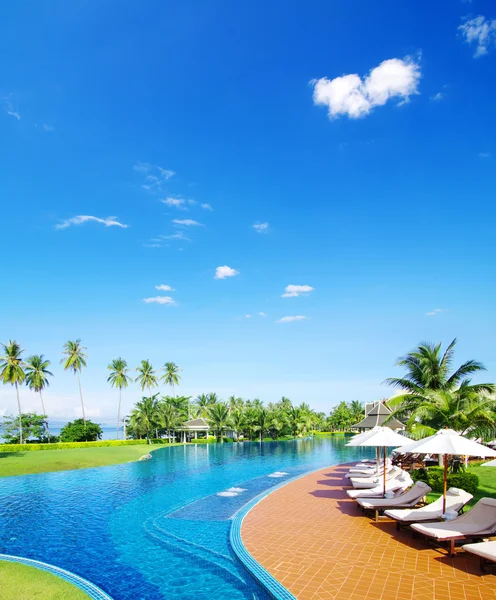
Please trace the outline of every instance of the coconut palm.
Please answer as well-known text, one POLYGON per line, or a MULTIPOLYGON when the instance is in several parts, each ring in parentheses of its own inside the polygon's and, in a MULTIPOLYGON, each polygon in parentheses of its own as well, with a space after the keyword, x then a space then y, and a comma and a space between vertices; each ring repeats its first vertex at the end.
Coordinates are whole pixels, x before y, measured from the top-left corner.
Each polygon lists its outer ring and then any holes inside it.
POLYGON ((160 410, 158 398, 158 393, 150 397, 143 397, 141 401, 137 402, 134 409, 131 414, 131 419, 132 427, 140 430, 144 430, 146 434, 147 443, 150 444, 150 431, 157 427, 160 421, 160 410))
POLYGON ((254 430, 259 432, 259 438, 262 442, 268 429, 270 424, 270 416, 268 412, 265 408, 262 408, 256 411, 255 420, 254 430))
POLYGON ((216 393, 214 392, 212 392, 208 394, 207 395, 209 405, 211 405, 215 404, 219 402, 219 399, 216 393))
POLYGON ((163 368, 164 374, 161 378, 166 384, 171 386, 172 392, 172 396, 175 396, 174 389, 174 385, 179 385, 179 381, 181 378, 179 374, 180 368, 173 362, 166 362, 163 368))
POLYGON ((138 366, 136 370, 138 374, 134 382, 138 382, 143 392, 147 388, 149 393, 153 387, 157 387, 158 385, 156 374, 150 361, 148 360, 142 360, 140 365, 138 366))
POLYGON ((244 402, 243 398, 233 395, 228 398, 228 403, 230 411, 242 410, 243 408, 244 402))
POLYGON ((3 384, 7 384, 14 385, 16 389, 19 417, 19 435, 20 444, 23 444, 22 431, 22 413, 19 392, 19 384, 22 384, 25 378, 24 365, 21 356, 24 351, 16 341, 9 340, 8 344, 2 344, 4 354, 0 356, 0 374, 3 384))
MULTIPOLYGON (((456 337, 449 345, 445 352, 441 355, 441 343, 435 345, 431 343, 423 342, 413 351, 397 360, 397 366, 405 367, 407 371, 406 376, 399 378, 387 378, 384 383, 403 390, 407 393, 420 394, 425 390, 440 390, 451 391, 457 388, 464 382, 469 382, 468 376, 481 371, 486 370, 483 364, 474 360, 468 360, 452 373, 450 373, 454 355, 454 349, 457 342, 456 337)), ((472 387, 473 391, 492 393, 496 390, 494 384, 477 384, 472 387)))
POLYGON ((167 430, 168 443, 170 443, 170 438, 171 430, 173 430, 180 425, 183 420, 183 417, 180 412, 172 402, 165 401, 160 403, 159 410, 158 419, 160 423, 161 427, 167 430))
POLYGON ((223 432, 227 429, 229 422, 229 409, 224 403, 215 403, 207 408, 207 419, 209 424, 217 438, 217 441, 223 442, 223 432))
POLYGON ((269 430, 274 440, 278 440, 277 439, 282 431, 287 425, 287 417, 284 411, 279 409, 275 409, 269 413, 268 424, 269 430))
POLYGON ((51 363, 47 360, 45 360, 44 355, 33 355, 27 358, 25 370, 26 372, 26 384, 31 390, 39 393, 43 414, 47 419, 45 423, 48 441, 50 444, 50 434, 47 414, 45 410, 42 391, 49 386, 48 376, 54 376, 48 369, 51 363))
POLYGON ((360 422, 365 416, 365 412, 363 403, 358 400, 352 400, 349 406, 351 415, 355 424, 360 422))
POLYGON ((245 425, 245 416, 242 409, 235 409, 230 411, 230 417, 229 424, 236 436, 236 440, 239 440, 240 434, 243 430, 245 425))
POLYGON ((110 373, 106 381, 113 387, 119 388, 119 394, 116 434, 116 440, 119 436, 120 418, 122 392, 122 388, 127 387, 131 379, 128 373, 129 371, 127 362, 119 356, 111 362, 107 367, 110 373))
POLYGON ((207 413, 207 408, 210 404, 209 397, 209 395, 203 393, 198 395, 196 399, 194 401, 195 404, 198 408, 200 417, 205 417, 207 413))
POLYGON ((81 345, 81 340, 79 339, 73 341, 70 340, 64 344, 63 351, 64 358, 61 360, 64 370, 72 371, 77 376, 84 426, 86 426, 86 421, 84 404, 81 385, 80 376, 83 367, 87 366, 86 360, 87 356, 85 353, 86 348, 81 345))

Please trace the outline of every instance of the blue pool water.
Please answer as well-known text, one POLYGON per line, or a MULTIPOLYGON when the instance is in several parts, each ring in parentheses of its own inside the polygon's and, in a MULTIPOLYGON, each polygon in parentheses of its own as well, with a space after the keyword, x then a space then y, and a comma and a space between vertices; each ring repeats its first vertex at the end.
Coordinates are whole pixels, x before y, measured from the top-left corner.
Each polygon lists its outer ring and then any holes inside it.
POLYGON ((335 437, 268 443, 221 444, 164 448, 154 451, 150 461, 75 471, 13 477, 0 479, 0 552, 32 558, 67 569, 95 583, 116 600, 203 600, 222 597, 233 599, 267 599, 267 595, 250 576, 233 554, 228 539, 232 516, 252 498, 289 478, 319 468, 371 455, 367 449, 345 447, 344 437, 335 437))

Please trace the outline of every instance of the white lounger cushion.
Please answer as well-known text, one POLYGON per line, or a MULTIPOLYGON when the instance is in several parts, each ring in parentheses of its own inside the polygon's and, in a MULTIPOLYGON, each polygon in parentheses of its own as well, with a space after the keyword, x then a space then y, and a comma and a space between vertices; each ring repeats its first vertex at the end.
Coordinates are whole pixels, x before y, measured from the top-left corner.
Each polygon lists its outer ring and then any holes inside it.
POLYGON ((463 548, 466 551, 476 555, 482 558, 496 562, 496 541, 490 541, 488 542, 483 542, 464 545, 463 548))
MULTIPOLYGON (((400 509, 386 510, 384 514, 389 517, 394 519, 399 522, 418 522, 438 519, 443 513, 443 497, 441 496, 432 503, 417 509, 400 509)), ((446 503, 446 510, 457 512, 474 497, 466 491, 456 488, 450 488, 447 490, 446 503)))
MULTIPOLYGON (((383 483, 384 473, 378 477, 377 476, 366 478, 351 478, 350 481, 354 488, 361 489, 369 488, 374 487, 379 484, 383 483)), ((404 471, 399 467, 393 467, 390 471, 386 473, 386 481, 399 477, 404 471)))
POLYGON ((496 499, 488 498, 482 498, 470 511, 450 521, 442 523, 415 523, 411 525, 413 529, 427 536, 440 540, 463 536, 473 536, 491 534, 496 531, 496 499))
MULTIPOLYGON (((408 473, 404 472, 398 477, 392 480, 386 481, 386 492, 393 492, 400 493, 405 490, 414 483, 408 473)), ((347 490, 347 495, 351 498, 357 498, 361 497, 365 498, 376 497, 383 497, 383 482, 382 482, 373 488, 367 489, 359 489, 347 490)))
POLYGON ((400 495, 390 499, 384 498, 357 498, 357 502, 365 509, 374 509, 378 507, 405 506, 410 506, 414 505, 423 497, 433 490, 425 483, 418 481, 413 487, 400 495))

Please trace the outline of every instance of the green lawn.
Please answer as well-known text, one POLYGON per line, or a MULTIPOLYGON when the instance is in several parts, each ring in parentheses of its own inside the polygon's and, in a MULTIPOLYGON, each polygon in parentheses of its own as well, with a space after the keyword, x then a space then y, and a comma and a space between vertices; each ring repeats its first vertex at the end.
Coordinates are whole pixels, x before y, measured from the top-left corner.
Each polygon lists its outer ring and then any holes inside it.
MULTIPOLYGON (((479 479, 479 487, 474 497, 470 502, 468 506, 471 507, 479 500, 484 497, 489 497, 496 498, 496 467, 481 467, 479 462, 468 467, 468 471, 477 475, 479 479)), ((430 502, 438 498, 441 495, 438 493, 432 493, 427 496, 428 501, 430 502)))
POLYGON ((2 452, 0 447, 0 477, 77 469, 117 464, 135 461, 148 452, 161 448, 167 447, 167 445, 140 445, 106 447, 84 448, 18 452, 2 452))
POLYGON ((36 568, 16 563, 12 563, 4 561, 0 561, 0 596, 2 600, 89 600, 89 597, 81 590, 69 583, 51 574, 36 568))

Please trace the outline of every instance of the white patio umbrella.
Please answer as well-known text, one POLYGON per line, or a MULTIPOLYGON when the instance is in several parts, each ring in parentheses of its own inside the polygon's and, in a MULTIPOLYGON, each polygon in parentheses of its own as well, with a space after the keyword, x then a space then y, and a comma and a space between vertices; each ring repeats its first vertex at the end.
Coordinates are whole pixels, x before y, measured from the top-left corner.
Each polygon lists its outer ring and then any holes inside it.
POLYGON ((435 454, 440 454, 444 455, 444 476, 443 499, 443 513, 446 509, 447 473, 448 465, 448 459, 450 455, 461 456, 492 457, 496 457, 496 451, 464 437, 459 434, 455 431, 450 429, 441 429, 433 435, 423 439, 402 446, 396 449, 397 452, 404 453, 435 454))
POLYGON ((485 467, 489 467, 496 466, 496 460, 491 460, 491 461, 484 463, 481 465, 479 466, 485 467))
POLYGON ((385 496, 386 490, 386 467, 387 447, 395 447, 399 444, 404 443, 406 438, 387 427, 380 427, 378 426, 360 436, 359 439, 353 439, 345 445, 350 446, 354 446, 383 448, 383 459, 384 463, 383 468, 383 493, 385 496))

